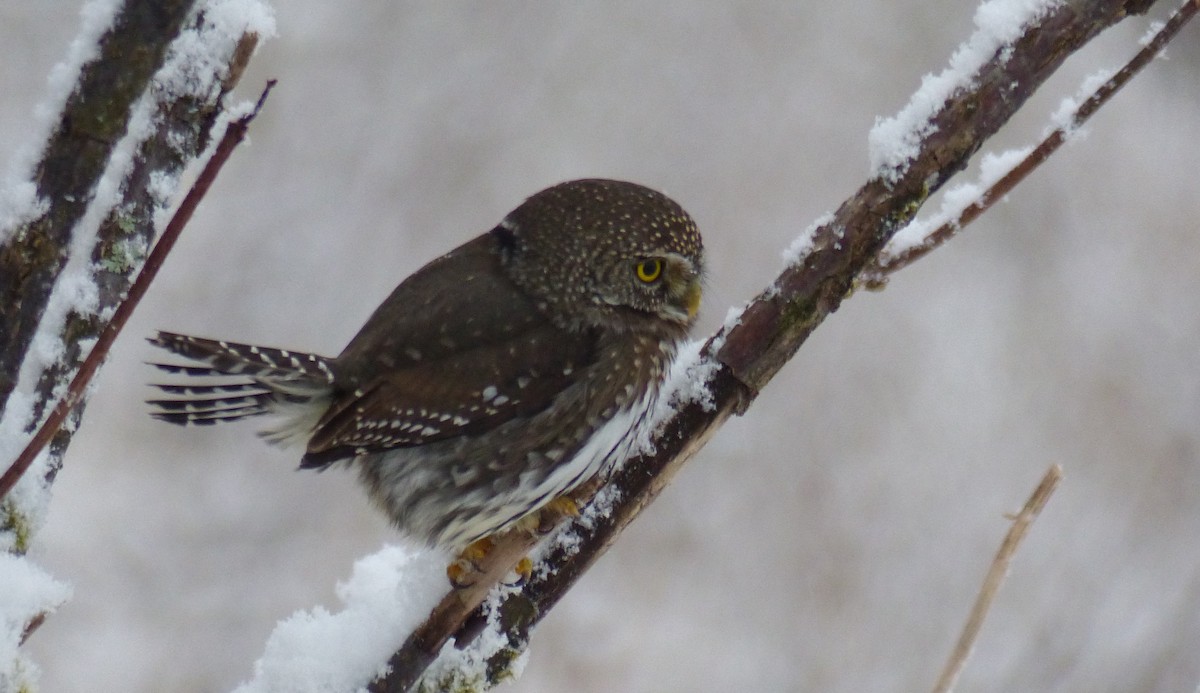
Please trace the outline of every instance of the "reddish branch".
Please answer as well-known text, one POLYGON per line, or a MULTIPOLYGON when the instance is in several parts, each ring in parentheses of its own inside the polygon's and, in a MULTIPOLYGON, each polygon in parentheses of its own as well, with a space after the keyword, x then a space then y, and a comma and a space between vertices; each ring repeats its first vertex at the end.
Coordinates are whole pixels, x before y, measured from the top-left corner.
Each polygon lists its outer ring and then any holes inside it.
MULTIPOLYGON (((694 402, 682 408, 655 436, 655 454, 631 458, 607 484, 619 499, 611 512, 587 526, 576 522, 562 529, 578 538, 571 548, 552 548, 523 589, 482 604, 483 594, 451 592, 389 662, 390 672, 370 685, 373 692, 410 691, 445 643, 454 638, 457 647, 468 647, 488 613, 497 614, 510 646, 489 662, 489 679, 495 682, 524 645, 531 629, 640 511, 730 415, 744 412, 756 395, 826 317, 835 311, 893 234, 910 220, 928 197, 964 166, 985 140, 997 131, 1072 52, 1129 14, 1145 12, 1152 1, 1078 0, 1053 7, 1021 36, 986 63, 965 88, 952 95, 930 119, 919 153, 893 183, 872 179, 840 207, 832 220, 814 231, 811 253, 787 269, 745 309, 738 324, 712 336, 702 356, 715 364, 708 383, 713 407, 694 402)), ((533 539, 513 534, 501 540, 492 573, 503 572, 513 558, 532 549, 533 539)))

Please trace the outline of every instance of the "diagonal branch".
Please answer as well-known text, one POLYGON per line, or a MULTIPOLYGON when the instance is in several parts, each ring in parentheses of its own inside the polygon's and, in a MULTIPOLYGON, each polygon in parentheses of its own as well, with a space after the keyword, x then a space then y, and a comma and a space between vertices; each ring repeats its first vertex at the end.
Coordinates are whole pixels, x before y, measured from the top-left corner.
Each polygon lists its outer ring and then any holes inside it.
POLYGON ((967 662, 986 616, 1008 572, 1013 557, 1034 521, 1048 502, 1062 479, 1062 467, 1056 464, 1050 467, 1021 510, 1012 520, 1012 524, 991 564, 979 593, 953 651, 934 688, 934 693, 949 693, 953 690, 956 680, 967 662))
POLYGON ((96 342, 72 378, 65 393, 58 401, 32 439, 0 478, 0 501, 6 496, 37 456, 60 430, 72 410, 82 402, 87 386, 106 357, 110 348, 148 289, 179 236, 235 147, 244 139, 250 123, 257 115, 275 82, 270 81, 252 111, 230 123, 210 158, 176 211, 113 315, 105 324, 96 342))
POLYGON ((132 287, 157 229, 156 217, 169 209, 182 172, 205 152, 224 112, 226 96, 238 82, 262 34, 273 30, 269 23, 232 16, 229 9, 207 0, 196 3, 158 3, 148 11, 140 0, 129 0, 118 12, 112 28, 102 37, 97 59, 81 68, 79 80, 38 167, 37 188, 46 212, 17 228, 0 230, 0 296, 10 296, 0 305, 0 433, 16 460, 0 459, 0 545, 22 554, 28 542, 29 507, 36 505, 37 490, 24 503, 9 492, 48 443, 50 454, 39 475, 43 490, 51 483, 82 411, 86 388, 153 272, 143 273, 141 288, 132 287), (18 457, 16 448, 41 422, 41 428, 18 457), (142 68, 149 70, 149 79, 139 82, 142 68))
MULTIPOLYGON (((411 691, 425 673, 427 689, 442 689, 464 684, 487 685, 503 679, 511 662, 524 647, 531 629, 544 615, 729 416, 744 413, 757 394, 824 319, 838 307, 893 234, 910 220, 929 195, 941 187, 1068 57, 1104 29, 1131 14, 1145 11, 1152 1, 1076 0, 1049 5, 1008 43, 997 46, 927 119, 914 124, 908 134, 917 142, 911 157, 879 172, 839 208, 833 216, 810 231, 796 260, 732 322, 708 340, 693 367, 690 381, 704 383, 704 393, 681 402, 655 434, 650 453, 633 458, 614 474, 583 517, 560 530, 550 541, 532 578, 520 589, 487 591, 490 583, 477 591, 450 593, 389 662, 389 673, 372 684, 371 691, 411 691), (498 648, 491 637, 483 674, 449 674, 431 681, 425 671, 453 639, 456 649, 470 647, 482 623, 490 623, 503 642, 498 648)), ((503 538, 493 555, 503 565, 489 564, 492 574, 505 571, 513 558, 534 549, 535 540, 515 534, 503 538)))
POLYGON ((114 19, 112 27, 101 37, 97 57, 84 66, 33 175, 38 198, 49 203, 46 211, 6 236, 0 246, 0 374, 0 415, 16 384, 21 363, 49 301, 52 286, 66 264, 73 229, 84 214, 117 143, 126 133, 134 105, 162 64, 168 48, 180 32, 195 0, 128 0, 114 19))
POLYGON ((1092 92, 1087 99, 1079 103, 1063 124, 1055 128, 1011 169, 992 184, 972 202, 916 242, 901 248, 893 248, 894 242, 885 247, 871 267, 864 271, 861 280, 864 287, 873 290, 882 289, 886 284, 887 276, 912 264, 952 238, 965 226, 969 224, 1006 195, 1061 147, 1077 130, 1139 72, 1163 52, 1166 46, 1200 9, 1200 0, 1190 0, 1182 5, 1128 63, 1092 92))

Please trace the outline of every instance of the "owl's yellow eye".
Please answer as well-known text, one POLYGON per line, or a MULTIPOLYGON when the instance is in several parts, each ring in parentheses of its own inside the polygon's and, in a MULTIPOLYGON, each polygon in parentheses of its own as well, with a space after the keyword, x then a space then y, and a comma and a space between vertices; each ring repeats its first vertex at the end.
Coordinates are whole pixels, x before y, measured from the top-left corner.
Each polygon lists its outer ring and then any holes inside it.
POLYGON ((636 265, 636 274, 639 280, 646 283, 650 283, 656 281, 661 275, 663 267, 663 261, 656 258, 654 259, 647 259, 640 262, 636 265))

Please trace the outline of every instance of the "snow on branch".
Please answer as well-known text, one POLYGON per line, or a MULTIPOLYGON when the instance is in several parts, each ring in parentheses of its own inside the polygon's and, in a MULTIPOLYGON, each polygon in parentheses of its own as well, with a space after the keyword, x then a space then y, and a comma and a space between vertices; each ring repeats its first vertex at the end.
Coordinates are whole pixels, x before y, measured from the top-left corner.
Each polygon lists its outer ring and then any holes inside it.
MULTIPOLYGON (((169 45, 179 35, 194 0, 167 0, 158 4, 152 0, 133 0, 116 15, 100 38, 93 57, 78 69, 78 76, 32 174, 38 212, 35 216, 10 211, 5 217, 28 219, 17 228, 0 231, 0 323, 4 328, 0 350, 0 411, 7 411, 9 396, 15 387, 20 368, 50 300, 51 288, 68 261, 75 227, 84 216, 114 152, 133 119, 133 106, 142 96, 153 75, 161 66, 169 45), (159 5, 156 12, 144 6, 159 5)), ((57 70, 60 79, 69 75, 70 69, 57 70)))
POLYGON ((478 691, 508 678, 519 665, 531 629, 729 416, 744 413, 759 392, 823 320, 851 293, 889 239, 912 219, 929 196, 942 187, 1068 57, 1109 26, 1154 4, 1145 0, 1067 0, 1061 1, 991 0, 976 14, 977 34, 955 54, 951 72, 927 83, 912 101, 925 104, 875 129, 872 135, 873 176, 837 210, 807 232, 793 259, 773 283, 711 338, 680 357, 673 385, 680 388, 654 437, 595 494, 583 515, 560 528, 539 548, 537 539, 516 532, 500 539, 482 567, 485 576, 474 588, 450 592, 391 658, 388 673, 368 688, 378 693, 463 687, 478 691), (517 558, 536 549, 533 576, 517 589, 506 589, 498 583, 517 558))
POLYGON ((959 46, 949 60, 949 66, 939 74, 925 76, 920 87, 901 111, 888 118, 878 118, 869 135, 869 156, 872 170, 881 178, 894 182, 903 175, 907 166, 919 154, 922 142, 937 129, 933 117, 943 103, 958 93, 971 87, 973 78, 989 60, 1005 60, 1008 49, 1031 25, 1039 21, 1052 9, 1060 5, 1059 0, 990 0, 979 5, 974 16, 975 32, 969 39, 959 46))
POLYGON ((34 665, 21 657, 18 648, 26 635, 38 624, 45 614, 55 609, 71 597, 71 586, 53 578, 24 558, 0 552, 0 585, 5 586, 0 592, 0 691, 28 691, 28 683, 37 676, 34 665))
POLYGON ((1134 57, 1116 73, 1102 71, 1089 77, 1079 89, 1080 98, 1065 98, 1052 118, 1055 125, 1036 146, 994 154, 985 154, 980 164, 980 174, 977 182, 959 184, 944 193, 941 209, 927 218, 914 219, 891 239, 870 267, 860 277, 861 284, 871 290, 883 289, 890 274, 911 264, 954 237, 964 227, 1002 198, 1065 143, 1078 134, 1084 123, 1107 102, 1144 67, 1163 54, 1165 47, 1200 9, 1200 3, 1193 1, 1184 4, 1162 25, 1157 28, 1134 57))
MULTIPOLYGON (((169 208, 181 172, 205 150, 222 110, 224 96, 237 81, 260 35, 273 31, 269 14, 259 4, 222 2, 180 3, 131 1, 119 11, 101 37, 93 59, 78 69, 78 79, 32 176, 37 190, 36 215, 8 209, 7 219, 28 219, 15 228, 0 230, 0 336, 0 458, 7 469, 51 404, 57 401, 127 291, 146 256, 159 217, 169 208)), ((14 516, 34 512, 39 503, 22 504, 24 489, 34 498, 52 476, 74 426, 71 422, 57 435, 35 479, 4 496, 6 520, 0 527, 15 524, 14 516)), ((9 532, 0 547, 21 550, 9 532)))
MULTIPOLYGON (((167 213, 183 170, 201 157, 224 124, 224 98, 240 77, 260 37, 274 33, 272 15, 258 0, 129 0, 121 7, 97 0, 85 10, 85 26, 73 50, 74 62, 56 68, 50 89, 60 93, 61 110, 28 181, 5 181, 0 197, 0 313, 0 471, 0 551, 22 555, 43 518, 51 484, 82 411, 88 377, 96 371, 120 325, 111 318, 123 308, 128 313, 131 282, 144 264, 160 218, 167 213), (49 439, 48 449, 30 447, 31 435, 53 407, 55 418, 39 438, 49 439)), ((0 604, 0 642, 21 642, 31 628, 28 599, 11 610, 0 604)), ((32 665, 0 648, 0 683, 31 681, 32 665)), ((48 575, 38 618, 67 597, 63 589, 52 590, 48 575)), ((9 568, 6 575, 33 574, 34 566, 9 568)))

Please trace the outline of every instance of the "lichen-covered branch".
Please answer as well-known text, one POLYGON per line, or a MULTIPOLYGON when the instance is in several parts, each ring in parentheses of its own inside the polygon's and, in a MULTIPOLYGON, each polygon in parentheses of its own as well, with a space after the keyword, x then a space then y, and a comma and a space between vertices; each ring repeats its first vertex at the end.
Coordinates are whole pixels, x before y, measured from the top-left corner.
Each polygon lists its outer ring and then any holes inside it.
MULTIPOLYGON (((206 150, 227 95, 242 73, 259 39, 254 30, 231 31, 226 18, 202 5, 159 3, 149 13, 137 2, 129 2, 118 14, 111 29, 102 37, 99 58, 85 66, 38 169, 38 192, 47 205, 46 212, 6 236, 0 260, 11 273, 3 290, 12 297, 0 311, 0 326, 7 340, 0 347, 0 399, 3 414, 23 418, 22 433, 32 432, 49 407, 65 396, 74 398, 66 426, 56 427, 42 481, 50 484, 83 408, 81 393, 62 393, 128 293, 132 279, 141 267, 156 231, 155 216, 168 209, 180 174, 206 150), (58 335, 55 358, 36 364, 37 383, 21 397, 25 412, 4 407, 39 330, 58 335), (68 305, 64 312, 47 311, 57 280, 73 253, 81 253, 79 279, 94 297, 86 306, 68 305), (97 146, 95 129, 77 122, 90 116, 105 121, 104 160, 93 161, 97 146), (102 206, 99 228, 82 229, 78 224, 89 204, 102 206), (117 48, 136 29, 142 49, 117 48), (128 82, 143 69, 150 71, 135 94, 128 82), (128 163, 111 160, 118 148, 129 150, 128 163), (84 187, 82 169, 90 172, 91 188, 84 187), (122 131, 111 127, 111 120, 120 120, 122 131), (161 41, 164 49, 149 51, 161 41), (57 170, 76 165, 72 172, 57 170)), ((22 553, 29 538, 23 510, 5 498, 0 530, 9 529, 14 540, 1 545, 22 553)), ((14 468, 4 459, 0 498, 4 498, 29 463, 14 468)), ((10 419, 3 430, 11 437, 15 426, 10 419)), ((106 347, 91 356, 102 360, 106 347)))
POLYGON ((135 102, 141 97, 154 74, 162 67, 168 47, 180 32, 195 0, 129 0, 118 13, 109 30, 101 38, 96 57, 83 67, 34 172, 37 196, 47 204, 44 212, 7 235, 0 249, 0 415, 16 383, 21 364, 49 300, 52 287, 67 261, 72 232, 86 210, 113 151, 127 129, 135 102))
MULTIPOLYGON (((100 38, 96 57, 84 65, 33 174, 38 204, 18 210, 19 226, 0 230, 0 548, 8 570, 39 577, 21 585, 42 590, 15 600, 25 611, 0 614, 5 642, 22 642, 70 592, 21 558, 3 553, 24 554, 44 510, 48 490, 81 412, 90 377, 94 375, 152 271, 143 265, 157 230, 155 218, 169 209, 182 172, 205 152, 220 124, 225 97, 241 75, 263 30, 272 31, 269 12, 238 14, 217 3, 127 1, 100 38), (36 474, 24 475, 34 458, 44 461, 36 474), (49 455, 37 456, 49 442, 49 455)), ((0 689, 25 686, 20 655, 0 664, 0 689)), ((229 126, 230 133, 252 115, 229 126)))
MULTIPOLYGON (((966 164, 974 152, 1006 122, 1066 58, 1107 27, 1132 14, 1144 12, 1152 3, 1145 0, 1073 0, 1048 6, 1011 41, 999 47, 913 131, 916 146, 910 156, 875 175, 829 218, 810 232, 799 257, 730 324, 707 341, 694 372, 706 374, 707 397, 682 403, 660 428, 653 441, 654 452, 629 460, 597 495, 605 500, 551 537, 531 579, 519 589, 451 593, 390 660, 390 673, 373 683, 371 690, 388 692, 445 688, 482 690, 504 679, 509 665, 523 648, 530 630, 613 541, 622 530, 731 414, 740 414, 814 330, 852 292, 860 273, 870 264, 890 237, 913 217, 925 200, 966 164), (481 678, 447 679, 443 670, 422 684, 422 674, 441 653, 470 648, 483 623, 505 643, 497 648, 496 637, 487 638, 486 667, 481 678)), ((499 563, 533 549, 533 539, 515 534, 504 538, 494 555, 499 563)), ((498 565, 484 566, 496 574, 498 565)))

